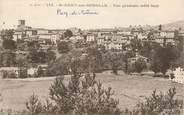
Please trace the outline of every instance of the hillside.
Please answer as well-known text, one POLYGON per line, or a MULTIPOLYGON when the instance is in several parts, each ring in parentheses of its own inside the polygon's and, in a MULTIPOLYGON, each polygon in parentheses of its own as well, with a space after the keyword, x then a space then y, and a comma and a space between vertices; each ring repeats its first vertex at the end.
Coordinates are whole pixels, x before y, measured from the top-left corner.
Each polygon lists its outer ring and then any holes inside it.
POLYGON ((180 20, 182 21, 178 21, 166 24, 163 24, 163 29, 166 30, 173 30, 180 29, 178 28, 184 29, 184 20, 180 20))

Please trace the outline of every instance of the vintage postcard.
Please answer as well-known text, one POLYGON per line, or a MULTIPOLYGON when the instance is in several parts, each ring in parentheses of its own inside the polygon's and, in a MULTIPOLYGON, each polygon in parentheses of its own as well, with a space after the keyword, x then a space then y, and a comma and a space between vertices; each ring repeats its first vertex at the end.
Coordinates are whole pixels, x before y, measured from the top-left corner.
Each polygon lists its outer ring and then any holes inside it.
POLYGON ((0 115, 183 115, 183 104, 184 94, 183 90, 184 78, 184 0, 0 0, 0 115))

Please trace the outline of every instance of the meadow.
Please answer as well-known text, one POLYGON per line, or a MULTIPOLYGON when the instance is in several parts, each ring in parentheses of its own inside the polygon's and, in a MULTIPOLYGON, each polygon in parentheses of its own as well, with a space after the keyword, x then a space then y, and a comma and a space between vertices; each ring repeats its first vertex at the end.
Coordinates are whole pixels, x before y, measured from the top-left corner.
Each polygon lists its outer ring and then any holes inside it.
MULTIPOLYGON (((144 99, 152 94, 153 90, 162 91, 163 93, 167 93, 168 89, 172 87, 176 87, 177 95, 176 93, 176 98, 180 99, 184 99, 183 90, 183 85, 178 83, 176 83, 164 78, 157 78, 147 75, 129 75, 125 74, 122 72, 119 73, 119 75, 114 75, 110 72, 105 72, 101 73, 98 73, 96 78, 97 80, 102 82, 105 88, 111 86, 115 93, 114 98, 118 99, 119 101, 119 106, 122 110, 126 108, 132 109, 137 103, 143 101, 144 99)), ((28 99, 33 93, 39 96, 40 99, 43 100, 49 97, 49 89, 50 85, 54 82, 55 77, 44 77, 42 78, 37 78, 15 79, 0 79, 0 108, 3 109, 22 110, 26 108, 25 103, 28 99)), ((65 81, 69 81, 68 80, 70 76, 65 76, 65 81)))

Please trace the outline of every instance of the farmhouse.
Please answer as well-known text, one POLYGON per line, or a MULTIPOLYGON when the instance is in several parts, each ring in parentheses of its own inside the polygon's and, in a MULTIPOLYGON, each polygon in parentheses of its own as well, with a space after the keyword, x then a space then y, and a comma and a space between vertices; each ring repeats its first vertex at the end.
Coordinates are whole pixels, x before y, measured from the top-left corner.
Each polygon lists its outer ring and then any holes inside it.
POLYGON ((176 82, 181 83, 183 84, 184 82, 184 70, 181 68, 179 67, 174 70, 176 71, 173 71, 174 77, 174 79, 171 79, 176 82))
POLYGON ((16 75, 14 77, 18 78, 19 68, 17 67, 1 67, 0 70, 0 78, 4 78, 3 77, 5 73, 13 75, 16 75))

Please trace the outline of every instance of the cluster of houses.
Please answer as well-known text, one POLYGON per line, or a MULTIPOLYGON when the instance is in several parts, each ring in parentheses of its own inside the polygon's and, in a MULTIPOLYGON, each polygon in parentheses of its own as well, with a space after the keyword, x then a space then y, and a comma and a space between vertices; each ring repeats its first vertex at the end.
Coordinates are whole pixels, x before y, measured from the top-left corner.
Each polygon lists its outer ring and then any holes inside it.
MULTIPOLYGON (((131 43, 130 42, 130 40, 135 38, 139 39, 143 41, 149 41, 156 42, 162 45, 163 45, 164 41, 166 43, 170 43, 174 44, 175 42, 176 35, 180 35, 183 36, 184 32, 184 31, 179 31, 178 33, 174 30, 154 30, 148 29, 150 30, 144 30, 140 27, 135 28, 131 27, 133 28, 123 29, 114 28, 110 29, 105 29, 85 30, 81 31, 80 29, 76 28, 71 28, 69 29, 73 32, 73 36, 68 39, 71 41, 78 41, 91 42, 95 42, 99 45, 106 46, 104 47, 108 50, 113 49, 120 50, 122 49, 122 45, 131 43)), ((41 48, 46 49, 52 46, 56 46, 57 45, 57 41, 62 40, 65 29, 54 29, 34 28, 25 25, 25 20, 19 20, 18 26, 17 27, 14 31, 13 40, 17 41, 19 40, 30 41, 35 40, 39 42, 41 47, 41 48)))
MULTIPOLYGON (((113 50, 111 49, 118 50, 122 50, 123 46, 129 44, 132 39, 138 39, 142 41, 149 41, 158 43, 161 45, 165 44, 163 43, 168 43, 175 44, 178 36, 182 38, 184 38, 184 31, 182 30, 174 31, 176 30, 149 29, 145 30, 141 27, 131 27, 127 28, 123 28, 103 29, 85 30, 81 30, 77 28, 70 28, 73 34, 73 36, 69 38, 67 38, 67 40, 73 42, 77 42, 79 41, 85 43, 89 43, 94 42, 98 44, 100 46, 104 46, 106 50, 113 50)), ((19 19, 17 28, 14 30, 13 39, 15 41, 23 40, 25 42, 33 41, 37 41, 40 45, 41 49, 46 50, 49 48, 56 48, 57 46, 58 41, 65 40, 66 40, 63 36, 65 31, 67 30, 63 29, 52 29, 38 28, 34 28, 27 26, 25 20, 20 20, 19 19)), ((14 67, 7 69, 9 68, 4 68, 0 67, 0 72, 12 70, 13 71, 18 75, 18 68, 14 67)), ((27 70, 27 73, 31 75, 36 72, 39 68, 31 68, 27 70)), ((16 53, 27 53, 24 51, 16 51, 16 53)), ((2 41, 0 38, 0 43, 1 45, 2 41)), ((137 58, 133 59, 136 60, 137 58)))

